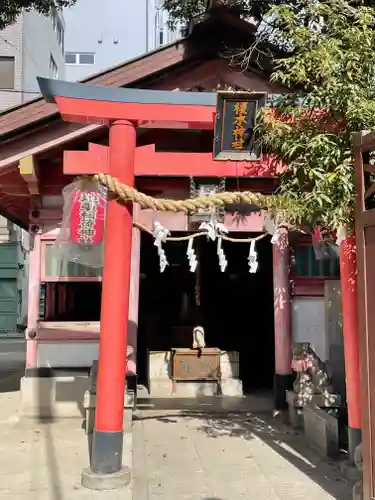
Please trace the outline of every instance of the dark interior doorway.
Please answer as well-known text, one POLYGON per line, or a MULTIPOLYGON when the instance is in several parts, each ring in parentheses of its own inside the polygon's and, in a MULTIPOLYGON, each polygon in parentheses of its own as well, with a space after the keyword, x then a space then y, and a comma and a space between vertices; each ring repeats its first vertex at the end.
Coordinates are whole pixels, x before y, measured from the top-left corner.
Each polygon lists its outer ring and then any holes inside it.
MULTIPOLYGON (((240 352, 240 375, 245 393, 253 392, 260 389, 271 389, 273 385, 274 365, 274 328, 273 305, 272 248, 269 236, 256 243, 259 264, 257 273, 253 274, 249 273, 248 263, 249 243, 239 243, 223 242, 223 246, 228 262, 228 266, 225 272, 221 272, 218 263, 216 242, 208 241, 203 237, 195 239, 195 247, 200 265, 200 308, 196 306, 197 287, 195 274, 190 272, 186 255, 187 243, 167 242, 165 248, 169 264, 164 273, 160 273, 158 255, 151 236, 143 232, 141 251, 141 269, 138 340, 137 370, 141 383, 147 385, 148 371, 147 350, 166 351, 174 347, 192 347, 192 328, 200 321, 205 329, 207 347, 217 347, 223 350, 235 350, 240 352)), ((250 235, 238 233, 236 238, 246 238, 250 235)))
POLYGON ((72 322, 77 321, 81 322, 100 321, 102 286, 101 282, 49 282, 41 285, 40 314, 40 319, 46 321, 61 321, 72 322))
MULTIPOLYGON (((228 263, 227 269, 223 274, 220 270, 217 262, 215 242, 204 242, 201 249, 202 303, 204 315, 207 319, 206 331, 207 343, 212 346, 216 345, 222 349, 240 351, 240 377, 243 383, 244 392, 252 392, 257 389, 272 388, 274 371, 274 327, 273 302, 272 246, 268 237, 257 242, 256 246, 259 264, 257 272, 253 274, 249 273, 248 260, 249 244, 224 242, 224 248, 228 263)), ((247 238, 249 234, 238 234, 237 238, 247 238)))

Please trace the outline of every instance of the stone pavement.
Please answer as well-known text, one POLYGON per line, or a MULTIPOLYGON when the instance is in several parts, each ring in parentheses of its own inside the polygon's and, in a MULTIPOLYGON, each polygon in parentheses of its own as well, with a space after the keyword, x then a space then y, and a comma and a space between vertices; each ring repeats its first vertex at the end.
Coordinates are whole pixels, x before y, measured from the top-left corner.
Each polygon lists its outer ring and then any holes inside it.
POLYGON ((275 421, 270 414, 220 413, 209 415, 203 411, 148 410, 139 412, 133 427, 134 467, 133 494, 134 500, 230 500, 350 500, 352 486, 342 479, 338 466, 323 459, 306 446, 303 436, 275 421))
MULTIPOLYGON (((78 418, 66 419, 61 419, 51 422, 39 422, 28 418, 20 419, 18 414, 19 402, 19 392, 0 393, 0 469, 1 473, 0 488, 0 498, 6 500, 108 500, 132 500, 131 490, 99 492, 94 492, 81 487, 81 474, 82 468, 87 467, 89 458, 87 437, 82 427, 82 419, 78 418)), ((125 450, 125 461, 131 451, 130 446, 125 450)))
POLYGON ((130 491, 94 492, 81 488, 80 472, 88 463, 88 446, 81 419, 62 419, 54 422, 44 423, 18 418, 19 392, 0 393, 0 497, 9 500, 131 500, 167 500, 311 500, 350 500, 351 486, 341 478, 337 466, 322 459, 307 447, 302 438, 273 420, 269 413, 258 412, 254 414, 239 412, 230 414, 225 408, 208 416, 215 409, 205 406, 177 411, 172 409, 151 409, 138 412, 133 427, 133 496, 130 491))

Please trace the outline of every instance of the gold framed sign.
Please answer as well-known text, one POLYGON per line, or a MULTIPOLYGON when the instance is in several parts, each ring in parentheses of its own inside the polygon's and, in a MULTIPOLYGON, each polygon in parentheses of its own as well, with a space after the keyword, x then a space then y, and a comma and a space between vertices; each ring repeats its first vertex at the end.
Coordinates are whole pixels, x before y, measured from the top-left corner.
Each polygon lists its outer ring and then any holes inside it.
POLYGON ((214 160, 232 160, 237 161, 250 160, 258 160, 260 154, 257 147, 255 135, 255 130, 257 114, 260 107, 264 107, 267 97, 267 93, 255 92, 217 92, 217 100, 215 126, 213 156, 214 160))

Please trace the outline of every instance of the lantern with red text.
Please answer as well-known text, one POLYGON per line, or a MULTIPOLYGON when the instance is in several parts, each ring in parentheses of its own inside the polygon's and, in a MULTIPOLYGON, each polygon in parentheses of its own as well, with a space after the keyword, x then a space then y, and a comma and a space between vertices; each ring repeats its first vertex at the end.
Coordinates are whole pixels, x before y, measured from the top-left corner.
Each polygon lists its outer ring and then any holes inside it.
POLYGON ((76 190, 72 195, 71 204, 70 236, 71 242, 81 245, 88 246, 101 244, 104 236, 105 208, 105 200, 102 194, 99 190, 85 190, 76 190))
POLYGON ((85 266, 97 268, 103 266, 103 249, 105 225, 105 217, 107 197, 107 189, 98 183, 84 179, 79 179, 68 185, 63 190, 63 196, 64 200, 62 225, 59 236, 56 241, 61 259, 72 262, 76 262, 85 266))

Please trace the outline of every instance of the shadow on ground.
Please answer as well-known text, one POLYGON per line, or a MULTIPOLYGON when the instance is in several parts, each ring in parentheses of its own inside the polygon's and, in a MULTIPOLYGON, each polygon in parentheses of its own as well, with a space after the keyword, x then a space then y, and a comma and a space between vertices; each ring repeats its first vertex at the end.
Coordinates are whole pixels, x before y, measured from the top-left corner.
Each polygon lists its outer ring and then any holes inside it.
POLYGON ((21 380, 24 375, 24 365, 18 369, 8 370, 0 370, 0 393, 18 392, 20 389, 21 380))
POLYGON ((57 460, 55 446, 52 434, 49 425, 44 425, 42 429, 44 440, 43 438, 44 443, 48 466, 48 477, 49 487, 51 494, 51 500, 63 500, 63 494, 61 486, 60 468, 57 460))
MULTIPOLYGON (((172 425, 177 422, 176 417, 201 421, 196 428, 198 432, 204 433, 212 439, 227 436, 249 440, 256 438, 261 440, 291 464, 302 472, 337 500, 346 500, 350 497, 345 491, 339 492, 343 488, 338 488, 338 482, 344 481, 339 468, 340 464, 338 460, 331 460, 320 455, 309 447, 303 434, 284 424, 279 417, 274 417, 269 413, 232 412, 228 413, 191 410, 184 410, 173 413, 168 411, 164 416, 162 410, 156 415, 148 414, 147 410, 134 418, 140 420, 155 419, 168 425, 172 425)), ((208 498, 202 500, 221 500, 217 498, 208 498)), ((347 493, 352 489, 349 483, 347 493)))
POLYGON ((26 345, 24 339, 18 339, 4 338, 0 344, 0 393, 16 392, 20 390, 20 383, 21 379, 24 375, 25 371, 26 345))

